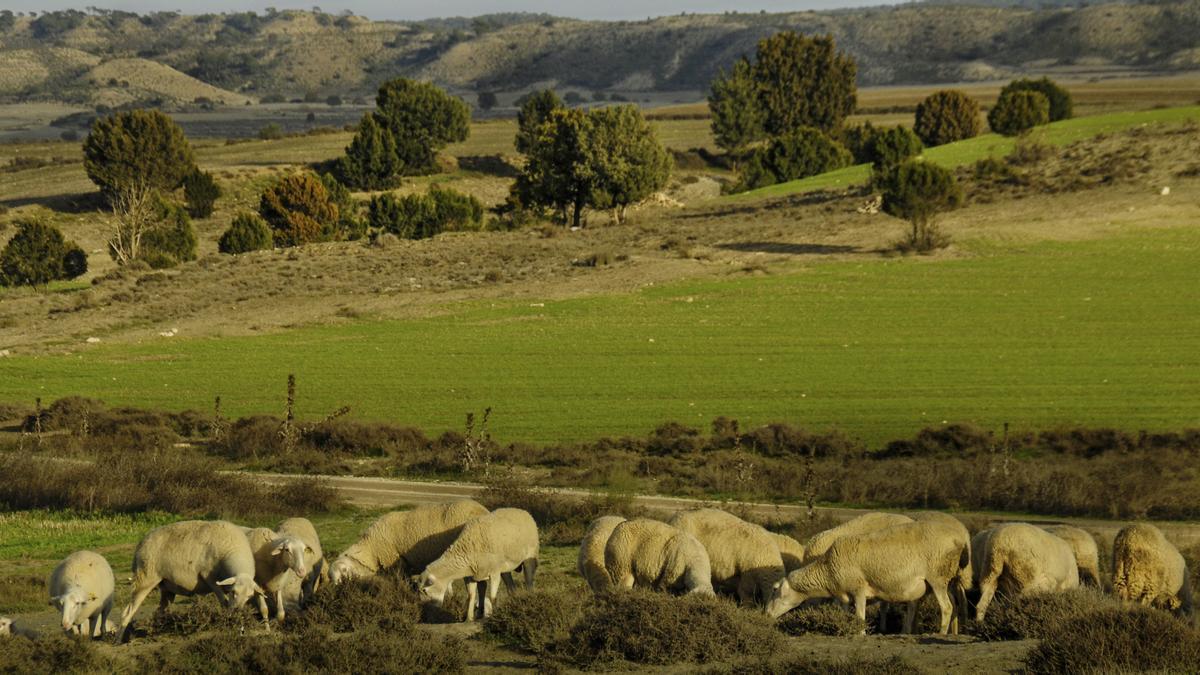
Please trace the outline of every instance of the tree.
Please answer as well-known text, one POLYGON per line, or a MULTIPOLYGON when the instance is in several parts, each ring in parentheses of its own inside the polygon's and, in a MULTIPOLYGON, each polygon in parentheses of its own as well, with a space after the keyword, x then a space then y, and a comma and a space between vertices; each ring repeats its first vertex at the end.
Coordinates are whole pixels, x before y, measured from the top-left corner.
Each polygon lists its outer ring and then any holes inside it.
POLYGON ((404 169, 404 165, 397 153, 395 138, 377 120, 373 114, 366 114, 361 120, 356 133, 346 150, 345 155, 338 160, 337 170, 341 178, 349 185, 360 190, 378 190, 394 187, 404 169))
POLYGON ((1006 92, 1019 91, 1037 91, 1046 96, 1049 104, 1049 109, 1048 113, 1050 122, 1069 119, 1073 116, 1073 99, 1068 91, 1047 77, 1037 79, 1020 79, 1012 81, 1001 90, 1000 94, 1002 98, 1006 92))
POLYGON ((211 216, 214 208, 215 202, 221 195, 220 189, 211 173, 205 172, 197 169, 185 176, 183 183, 184 193, 189 215, 194 218, 207 218, 211 216))
POLYGON ((282 247, 295 246, 325 240, 331 227, 339 218, 337 206, 330 202, 328 192, 322 182, 315 175, 306 172, 288 175, 266 189, 261 195, 259 213, 271 228, 275 244, 282 247))
POLYGON ((398 78, 384 83, 379 89, 376 99, 377 109, 374 114, 378 123, 390 133, 395 142, 397 155, 403 163, 405 173, 412 175, 436 171, 436 153, 449 143, 465 141, 469 135, 470 109, 464 102, 450 95, 435 85, 402 78, 398 78))
POLYGON ((1026 132, 1036 126, 1046 124, 1049 120, 1049 102, 1046 96, 1040 92, 1029 90, 1013 90, 1001 95, 996 104, 988 113, 988 122, 993 131, 1008 136, 1015 136, 1026 132))
POLYGON ((236 216, 229 227, 222 235, 218 243, 219 251, 226 254, 237 254, 271 248, 273 243, 271 229, 257 214, 244 212, 236 216))
POLYGON ((853 112, 856 104, 856 62, 848 55, 837 52, 832 36, 807 37, 786 30, 758 42, 756 57, 750 71, 757 86, 757 98, 763 119, 763 126, 768 136, 779 136, 806 127, 814 127, 828 133, 839 128, 846 116, 853 112))
POLYGON ((536 140, 540 126, 548 120, 551 112, 566 107, 553 90, 548 89, 536 92, 525 97, 518 112, 518 130, 514 142, 517 151, 523 154, 528 154, 536 140))
POLYGON ((158 193, 143 184, 131 184, 117 192, 110 200, 114 219, 114 225, 107 241, 109 253, 118 265, 125 265, 141 257, 143 237, 156 224, 155 217, 154 202, 158 193))
POLYGON ((961 91, 953 90, 942 90, 932 94, 919 103, 916 109, 914 124, 914 131, 926 145, 932 147, 977 136, 981 132, 980 108, 978 103, 961 91))
POLYGON ((182 184, 184 177, 196 170, 192 150, 181 128, 168 116, 157 110, 131 110, 95 120, 83 147, 85 172, 111 202, 119 192, 129 189, 146 189, 167 192, 175 190, 182 184))
POLYGON ((197 239, 189 217, 185 209, 181 206, 155 195, 151 202, 153 226, 148 229, 143 236, 139 258, 155 269, 169 268, 181 262, 196 260, 197 239))
POLYGON ((527 151, 527 161, 523 172, 518 176, 516 190, 523 205, 551 206, 562 220, 568 219, 576 227, 581 226, 583 210, 591 196, 593 169, 588 160, 589 124, 587 114, 579 109, 560 108, 551 111, 547 119, 537 128, 536 135, 527 151))
POLYGON ((587 205, 597 208, 612 209, 616 223, 625 222, 626 207, 643 200, 664 187, 670 175, 672 160, 666 149, 659 141, 654 130, 635 105, 623 105, 593 110, 587 114, 590 128, 586 151, 586 160, 591 167, 592 183, 587 205))
POLYGON ((58 229, 35 217, 16 221, 17 231, 0 253, 0 285, 9 286, 29 285, 34 287, 43 286, 54 280, 76 278, 87 271, 86 255, 79 246, 66 240, 58 229))
POLYGON ((877 129, 867 142, 864 153, 872 164, 875 172, 890 171, 909 158, 919 155, 923 149, 923 145, 920 139, 912 130, 899 126, 882 129, 877 129))
POLYGON ((490 111, 498 105, 498 99, 496 93, 489 91, 480 92, 477 97, 477 104, 480 110, 485 111, 490 111))
POLYGON ((936 214, 956 208, 962 204, 963 194, 950 171, 938 165, 916 159, 910 159, 899 165, 896 169, 881 176, 882 208, 888 214, 909 220, 912 227, 910 234, 902 244, 902 248, 924 252, 948 245, 948 240, 936 227, 933 222, 936 214))
POLYGON ((823 173, 849 165, 853 158, 844 147, 816 128, 801 128, 775 139, 767 145, 756 150, 742 167, 740 189, 751 190, 777 183, 785 182, 823 173))
POLYGON ((329 200, 338 209, 338 218, 331 230, 326 233, 325 240, 358 240, 366 234, 366 222, 360 218, 360 206, 353 198, 349 190, 330 173, 323 173, 319 177, 328 194, 329 200))
POLYGON ((763 109, 758 105, 757 96, 758 89, 750 62, 743 58, 738 60, 728 74, 721 72, 712 84, 708 100, 712 120, 711 125, 716 144, 727 152, 736 155, 742 154, 748 146, 762 139, 765 135, 763 109))

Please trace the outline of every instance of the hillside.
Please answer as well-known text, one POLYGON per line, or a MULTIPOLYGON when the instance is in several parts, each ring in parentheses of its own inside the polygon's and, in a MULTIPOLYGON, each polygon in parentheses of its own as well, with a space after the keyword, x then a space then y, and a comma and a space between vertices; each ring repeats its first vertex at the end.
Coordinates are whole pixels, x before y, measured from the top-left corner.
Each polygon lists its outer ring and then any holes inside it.
MULTIPOLYGON (((370 97, 380 80, 399 75, 429 78, 460 93, 487 90, 518 93, 536 85, 622 93, 704 90, 716 71, 752 49, 759 38, 784 29, 831 34, 859 60, 862 85, 989 80, 1018 73, 1049 71, 1101 76, 1115 73, 1180 70, 1200 66, 1200 0, 1041 9, 971 5, 916 4, 837 11, 764 14, 681 15, 642 21, 600 22, 515 14, 413 23, 372 21, 358 17, 299 11, 205 15, 57 12, 36 17, 8 15, 0 21, 0 98, 10 100, 66 100, 90 104, 95 93, 86 86, 88 70, 103 63, 120 83, 122 67, 152 61, 239 97, 269 100, 370 97)), ((166 99, 188 100, 187 93, 218 100, 226 95, 179 86, 146 93, 166 99)))

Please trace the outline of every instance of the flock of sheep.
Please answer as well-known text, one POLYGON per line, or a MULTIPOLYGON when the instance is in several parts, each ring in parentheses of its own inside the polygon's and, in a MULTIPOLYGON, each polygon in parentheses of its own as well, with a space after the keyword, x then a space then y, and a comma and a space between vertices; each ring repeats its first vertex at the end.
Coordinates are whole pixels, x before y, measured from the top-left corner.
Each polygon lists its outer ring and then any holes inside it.
MULTIPOLYGON (((1100 585, 1097 542, 1087 533, 1071 526, 1037 527, 1023 523, 1005 523, 970 536, 963 523, 945 513, 896 514, 871 512, 813 536, 804 544, 713 508, 679 512, 667 522, 607 515, 592 522, 582 539, 577 570, 595 592, 641 587, 673 593, 727 594, 776 618, 809 601, 835 599, 865 620, 867 602, 907 603, 903 630, 913 632, 917 602, 932 593, 940 609, 940 632, 956 632, 967 611, 966 590, 979 589, 976 618, 982 621, 997 591, 1007 595, 1100 585)), ((134 553, 131 601, 120 615, 121 641, 128 641, 138 609, 156 587, 160 592, 159 612, 179 596, 210 594, 234 610, 255 598, 263 621, 268 623, 273 602, 277 620, 284 621, 287 603, 303 605, 323 585, 394 569, 411 576, 422 599, 442 605, 456 580, 464 581, 468 595, 466 621, 491 614, 501 582, 514 591, 513 572, 522 572, 526 588, 532 588, 538 564, 538 527, 529 513, 512 507, 490 511, 470 499, 382 515, 330 565, 326 563, 315 527, 305 518, 288 518, 274 528, 243 528, 225 521, 184 521, 153 529, 141 540, 134 553)), ((1112 587, 1117 598, 1170 610, 1195 621, 1188 569, 1178 550, 1151 524, 1134 524, 1122 529, 1114 541, 1112 587)), ((51 603, 61 614, 63 631, 98 636, 105 632, 116 585, 111 567, 100 554, 82 550, 66 557, 51 574, 48 585, 51 603)), ((12 620, 0 618, 0 634, 13 632, 12 620)))

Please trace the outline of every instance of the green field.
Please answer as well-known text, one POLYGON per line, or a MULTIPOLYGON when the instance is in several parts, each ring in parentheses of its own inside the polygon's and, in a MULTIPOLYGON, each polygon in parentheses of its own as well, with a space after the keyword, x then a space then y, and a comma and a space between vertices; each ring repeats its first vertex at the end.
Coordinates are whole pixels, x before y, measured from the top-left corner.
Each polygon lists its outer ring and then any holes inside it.
POLYGON ((705 427, 714 416, 729 414, 748 424, 780 420, 817 428, 836 426, 875 444, 944 421, 972 421, 993 428, 1007 421, 1019 427, 1083 424, 1136 429, 1200 427, 1200 294, 1184 291, 1200 287, 1200 229, 1144 230, 1084 243, 1034 243, 1017 252, 979 243, 972 259, 944 260, 915 259, 814 263, 774 276, 682 283, 619 295, 555 302, 474 303, 444 307, 441 315, 419 320, 359 321, 349 325, 305 328, 268 336, 180 340, 165 344, 98 345, 71 355, 0 358, 0 399, 23 402, 81 393, 117 404, 207 410, 218 393, 228 415, 282 412, 286 374, 299 377, 299 413, 311 419, 350 404, 354 418, 384 420, 438 430, 461 427, 464 413, 494 407, 492 431, 503 440, 560 441, 645 432, 669 418, 705 427))
MULTIPOLYGON (((1055 145, 1065 145, 1101 134, 1110 133, 1141 125, 1157 123, 1177 123, 1189 120, 1200 120, 1200 106, 1188 106, 1144 111, 1115 113, 1076 118, 1053 123, 1037 129, 1030 136, 1036 140, 1055 145)), ((870 175, 870 165, 862 164, 815 176, 725 197, 728 201, 777 197, 824 189, 837 189, 865 183, 870 175)), ((1003 157, 1013 150, 1015 138, 989 133, 975 138, 929 149, 922 154, 924 158, 950 168, 967 165, 990 156, 1003 157)))

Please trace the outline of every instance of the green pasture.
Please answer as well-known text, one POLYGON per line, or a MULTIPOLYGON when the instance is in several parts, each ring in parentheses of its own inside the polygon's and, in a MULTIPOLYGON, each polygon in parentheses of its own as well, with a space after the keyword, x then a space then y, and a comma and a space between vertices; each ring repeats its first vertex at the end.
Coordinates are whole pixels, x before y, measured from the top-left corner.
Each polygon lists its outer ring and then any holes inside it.
POLYGON ((307 327, 273 335, 89 346, 69 355, 0 358, 0 400, 29 402, 80 393, 116 404, 210 411, 214 395, 221 395, 225 414, 282 413, 287 373, 298 375, 298 413, 311 420, 349 404, 353 418, 415 425, 432 433, 462 427, 465 413, 493 407, 491 431, 500 439, 553 442, 643 433, 671 419, 703 427, 720 414, 753 424, 779 420, 814 428, 837 427, 875 444, 944 422, 971 421, 993 429, 1008 421, 1019 428, 1079 424, 1137 429, 1200 427, 1200 293, 1200 228, 1137 231, 1091 242, 1029 244, 1019 251, 978 243, 973 258, 948 260, 915 258, 811 263, 784 274, 674 284, 626 294, 562 301, 477 302, 446 306, 434 317, 411 320, 364 320, 347 325, 307 327))
MULTIPOLYGON (((1040 141, 1056 145, 1065 145, 1101 134, 1114 132, 1142 125, 1157 123, 1178 123, 1190 120, 1200 120, 1200 106, 1188 106, 1132 112, 1123 112, 1076 118, 1053 123, 1036 129, 1031 136, 1040 141)), ((777 197, 825 189, 837 189, 867 182, 870 175, 870 165, 860 164, 823 174, 725 197, 728 200, 744 200, 777 197)), ((923 154, 924 158, 950 168, 967 165, 990 156, 1001 157, 1011 152, 1015 144, 1015 138, 989 133, 975 138, 928 149, 923 154)))

